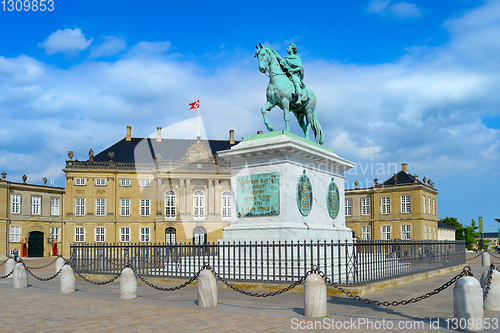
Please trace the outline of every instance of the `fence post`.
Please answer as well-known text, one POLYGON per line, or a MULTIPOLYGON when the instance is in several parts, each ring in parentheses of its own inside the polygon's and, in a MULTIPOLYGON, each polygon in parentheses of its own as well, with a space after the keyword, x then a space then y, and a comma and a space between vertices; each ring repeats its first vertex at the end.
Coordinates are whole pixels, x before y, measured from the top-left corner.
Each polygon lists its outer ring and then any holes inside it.
MULTIPOLYGON (((495 269, 493 271, 490 288, 487 298, 483 302, 484 307, 484 311, 500 311, 500 272, 495 269)), ((486 280, 489 269, 483 272, 480 280, 481 288, 483 288, 483 293, 487 282, 486 280)))
POLYGON ((57 273, 65 264, 65 259, 61 257, 60 257, 56 260, 55 267, 55 272, 53 273, 57 273))
POLYGON ((24 267, 22 263, 17 263, 14 268, 13 279, 14 284, 14 288, 27 288, 28 284, 28 274, 24 267))
POLYGON ((65 265, 61 268, 60 277, 60 292, 63 293, 74 293, 76 290, 76 277, 74 272, 71 266, 69 265, 65 265))
POLYGON ((217 284, 215 278, 213 274, 210 270, 202 269, 198 277, 198 307, 213 307, 217 306, 217 284))
POLYGON ((120 277, 120 299, 133 299, 137 298, 137 280, 133 271, 130 267, 125 267, 122 271, 120 277))
MULTIPOLYGON (((5 268, 5 275, 11 273, 14 268, 16 264, 16 261, 13 259, 11 258, 7 260, 5 268)), ((13 274, 12 274, 7 278, 11 279, 13 278, 13 274)))
POLYGON ((489 267, 490 265, 490 254, 487 252, 483 252, 482 255, 482 266, 484 266, 489 267))
POLYGON ((462 318, 464 319, 467 326, 463 328, 474 331, 477 330, 482 330, 482 327, 475 327, 475 324, 483 322, 484 311, 483 310, 483 293, 479 281, 473 277, 467 276, 459 279, 455 284, 453 291, 453 296, 454 316, 460 323, 462 318), (468 325, 471 321, 472 325, 468 325), (472 319, 470 322, 469 319, 472 319))
POLYGON ((309 317, 318 318, 327 316, 327 290, 326 285, 324 279, 320 275, 316 273, 311 273, 306 279, 304 287, 304 316, 309 317))

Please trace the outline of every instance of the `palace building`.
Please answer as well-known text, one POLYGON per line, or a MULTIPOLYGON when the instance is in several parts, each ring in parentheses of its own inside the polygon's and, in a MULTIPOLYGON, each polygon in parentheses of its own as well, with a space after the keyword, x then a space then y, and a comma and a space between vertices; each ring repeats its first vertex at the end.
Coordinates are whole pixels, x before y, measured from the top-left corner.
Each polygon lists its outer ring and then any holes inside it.
POLYGON ((390 240, 394 239, 409 240, 438 240, 437 196, 438 192, 434 187, 434 182, 424 177, 421 182, 416 175, 411 175, 408 170, 408 163, 402 163, 402 170, 381 184, 375 178, 375 186, 368 188, 358 188, 346 190, 345 199, 346 226, 352 229, 356 236, 364 240, 390 240))

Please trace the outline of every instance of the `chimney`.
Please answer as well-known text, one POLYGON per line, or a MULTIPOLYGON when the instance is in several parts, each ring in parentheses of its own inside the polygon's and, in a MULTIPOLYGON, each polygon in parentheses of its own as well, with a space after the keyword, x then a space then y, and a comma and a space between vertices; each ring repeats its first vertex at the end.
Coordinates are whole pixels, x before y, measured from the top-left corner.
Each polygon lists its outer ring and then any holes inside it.
POLYGON ((131 141, 131 126, 127 126, 127 130, 126 141, 131 141))
POLYGON ((156 140, 157 142, 161 142, 161 132, 162 128, 161 127, 157 127, 157 136, 156 140))
POLYGON ((402 171, 403 171, 408 174, 408 163, 401 163, 402 171))
POLYGON ((230 144, 235 144, 234 134, 234 130, 230 130, 229 132, 230 136, 230 144))
POLYGON ((258 131, 257 134, 257 135, 261 135, 263 132, 262 131, 258 131))

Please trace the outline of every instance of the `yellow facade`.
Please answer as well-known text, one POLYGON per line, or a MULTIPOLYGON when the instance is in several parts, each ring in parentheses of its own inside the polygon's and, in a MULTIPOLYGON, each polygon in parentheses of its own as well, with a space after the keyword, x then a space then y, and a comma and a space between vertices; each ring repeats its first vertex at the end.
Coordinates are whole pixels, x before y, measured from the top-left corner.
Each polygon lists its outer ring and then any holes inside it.
POLYGON ((433 188, 434 183, 430 181, 423 182, 418 180, 418 176, 409 174, 407 164, 403 162, 401 171, 382 184, 377 184, 370 188, 346 190, 345 196, 346 200, 346 226, 352 229, 356 237, 375 240, 388 239, 421 240, 438 240, 437 196, 438 191, 433 188))

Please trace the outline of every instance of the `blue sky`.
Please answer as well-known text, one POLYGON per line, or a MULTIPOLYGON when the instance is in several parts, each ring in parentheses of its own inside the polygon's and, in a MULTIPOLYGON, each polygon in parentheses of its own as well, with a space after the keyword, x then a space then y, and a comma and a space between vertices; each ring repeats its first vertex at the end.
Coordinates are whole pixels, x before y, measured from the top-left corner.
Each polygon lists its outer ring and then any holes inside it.
MULTIPOLYGON (((265 129, 260 113, 269 79, 259 72, 257 62, 253 57, 256 43, 273 46, 284 57, 289 41, 297 45, 305 70, 305 82, 316 94, 318 100, 317 113, 326 135, 325 145, 359 166, 347 175, 348 189, 358 179, 361 186, 372 186, 374 177, 385 181, 402 162, 409 162, 409 173, 432 179, 438 191, 438 217, 453 216, 466 224, 482 215, 486 231, 496 231, 500 226, 492 219, 500 217, 499 201, 500 167, 500 1, 455 0, 451 1, 405 1, 391 0, 359 1, 268 1, 264 3, 233 1, 73 1, 54 0, 54 12, 4 11, 0 4, 0 57, 0 168, 8 173, 7 180, 20 181, 23 174, 28 175, 28 182, 40 184, 43 177, 56 180, 56 186, 64 186, 63 168, 69 150, 74 150, 76 159, 85 160, 91 147, 96 153, 124 137, 126 125, 131 125, 133 137, 148 137, 161 125, 164 138, 196 138, 195 113, 188 110, 188 104, 200 98, 205 138, 227 140, 229 130, 234 128, 237 139, 265 129)), ((284 128, 281 110, 276 108, 267 115, 277 131, 284 128)), ((293 118, 290 129, 297 135, 303 134, 293 118)))

